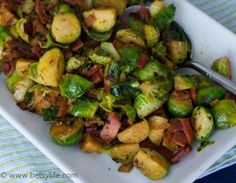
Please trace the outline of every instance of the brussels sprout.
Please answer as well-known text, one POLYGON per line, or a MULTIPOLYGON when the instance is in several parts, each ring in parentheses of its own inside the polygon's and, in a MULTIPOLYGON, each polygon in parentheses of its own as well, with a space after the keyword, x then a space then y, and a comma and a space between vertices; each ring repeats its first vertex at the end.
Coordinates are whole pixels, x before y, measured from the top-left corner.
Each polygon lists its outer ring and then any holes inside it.
POLYGON ((219 86, 208 86, 210 87, 201 88, 198 90, 197 95, 197 104, 200 105, 209 105, 213 100, 218 99, 222 99, 226 93, 226 90, 223 88, 219 86))
POLYGON ((54 42, 53 37, 52 39, 51 33, 48 33, 46 37, 47 41, 46 39, 46 42, 41 43, 40 46, 42 48, 47 49, 52 47, 67 48, 68 48, 68 45, 63 45, 59 43, 54 42))
POLYGON ((73 116, 83 118, 90 118, 94 117, 95 114, 98 108, 98 102, 92 99, 87 98, 83 97, 84 98, 77 99, 77 100, 73 105, 69 113, 73 116))
POLYGON ((121 144, 115 145, 108 149, 107 152, 111 157, 114 161, 121 163, 128 163, 132 162, 134 157, 137 153, 140 147, 139 148, 139 144, 135 143, 131 144, 121 144))
POLYGON ((221 57, 223 58, 220 58, 214 61, 211 67, 214 70, 224 76, 230 79, 231 77, 230 62, 229 58, 225 57, 221 57))
POLYGON ((58 120, 53 123, 50 129, 50 135, 55 142, 61 145, 72 145, 78 143, 81 139, 83 134, 84 124, 83 126, 83 121, 81 121, 81 119, 76 118, 70 119, 65 118, 67 119, 58 120))
POLYGON ((85 58, 83 57, 75 58, 77 57, 72 57, 68 60, 66 68, 66 71, 70 73, 74 71, 75 70, 79 69, 79 67, 80 67, 84 64, 85 60, 85 58))
POLYGON ((146 46, 145 42, 141 37, 141 36, 131 29, 127 28, 129 29, 121 29, 118 31, 117 31, 115 39, 125 44, 133 44, 138 46, 143 47, 145 48, 146 46))
POLYGON ((24 77, 22 76, 26 76, 30 65, 35 61, 27 59, 26 59, 20 58, 22 59, 17 59, 16 63, 15 70, 18 75, 24 77))
POLYGON ((197 87, 197 83, 191 76, 182 74, 177 74, 174 78, 174 86, 175 90, 186 90, 197 87))
POLYGON ((64 71, 64 57, 62 52, 57 48, 53 48, 45 53, 40 59, 37 68, 38 78, 38 82, 41 84, 48 86, 54 86, 54 87, 58 86, 62 77, 62 75, 64 71))
POLYGON ((127 4, 127 0, 119 0, 118 4, 116 0, 94 0, 94 6, 99 8, 100 7, 104 7, 115 8, 117 12, 118 15, 121 15, 125 10, 127 4))
POLYGON ((139 94, 135 99, 134 106, 139 117, 140 118, 146 117, 147 116, 162 106, 167 100, 167 96, 164 96, 160 98, 153 97, 147 96, 143 94, 139 94))
POLYGON ((25 33, 24 26, 26 22, 27 24, 27 20, 24 18, 20 18, 22 19, 17 20, 11 29, 11 33, 15 32, 14 33, 13 35, 17 38, 20 38, 27 43, 29 43, 29 35, 25 33))
POLYGON ((23 79, 24 78, 20 76, 15 72, 13 73, 9 76, 6 77, 6 82, 8 90, 12 93, 16 92, 15 91, 15 89, 16 83, 23 79))
POLYGON ((190 98, 190 95, 188 91, 174 91, 169 98, 167 104, 167 109, 169 114, 174 117, 186 117, 190 115, 192 111, 193 108, 192 101, 190 98))
POLYGON ((121 69, 128 73, 132 72, 136 67, 136 63, 138 59, 142 53, 142 49, 140 47, 136 47, 127 46, 123 47, 119 49, 118 50, 119 53, 121 57, 121 62, 122 66, 121 66, 122 68, 121 69))
POLYGON ((117 134, 117 137, 120 142, 128 144, 137 143, 138 143, 144 140, 148 137, 149 131, 150 130, 149 127, 148 122, 145 120, 142 121, 137 123, 136 123, 130 126, 117 134))
POLYGON ((192 78, 197 82, 198 88, 202 88, 210 86, 214 85, 213 84, 212 80, 208 79, 210 78, 204 77, 200 75, 194 74, 196 75, 192 75, 192 78))
POLYGON ((143 28, 144 34, 144 36, 147 44, 147 48, 148 46, 149 48, 155 46, 157 43, 159 39, 160 35, 160 34, 158 29, 155 29, 155 27, 151 25, 144 25, 144 30, 143 28))
POLYGON ((80 149, 84 152, 90 153, 94 152, 99 153, 99 154, 103 152, 103 150, 102 146, 99 141, 96 140, 93 136, 89 134, 85 134, 80 144, 80 149))
POLYGON ((168 162, 162 155, 155 151, 147 148, 141 148, 138 152, 136 156, 134 157, 133 162, 134 166, 138 168, 144 175, 153 180, 157 180, 161 179, 167 175, 169 168, 169 164, 168 162))
POLYGON ((102 65, 106 65, 109 64, 112 60, 112 58, 108 56, 104 55, 104 53, 100 50, 96 52, 92 52, 87 56, 94 62, 102 65))
POLYGON ((95 31, 104 33, 105 32, 109 31, 112 29, 116 22, 116 9, 112 8, 105 8, 101 9, 102 8, 98 9, 93 9, 86 11, 83 12, 83 17, 85 20, 90 18, 91 16, 94 17, 94 21, 93 21, 91 26, 95 31))
POLYGON ((0 24, 0 60, 2 57, 2 53, 4 46, 5 42, 9 40, 10 40, 10 36, 6 28, 1 26, 0 24))
POLYGON ((128 19, 128 27, 133 30, 140 33, 143 33, 144 24, 142 20, 130 17, 128 19))
POLYGON ((81 33, 81 27, 79 19, 77 18, 75 14, 68 12, 64 13, 61 13, 54 16, 51 29, 53 38, 58 42, 64 44, 69 44, 77 40, 79 37, 81 33))
POLYGON ((136 71, 136 73, 135 73, 138 79, 142 81, 149 80, 151 80, 155 78, 155 75, 161 76, 165 78, 168 76, 168 71, 167 67, 156 60, 155 59, 151 59, 142 69, 136 71))
POLYGON ((112 43, 108 42, 102 42, 101 45, 101 49, 108 53, 110 57, 114 59, 114 61, 118 61, 120 60, 120 56, 117 51, 114 47, 112 43))
POLYGON ((204 107, 200 106, 196 107, 195 107, 192 114, 192 118, 193 118, 195 123, 194 127, 195 131, 195 138, 200 141, 204 141, 207 140, 212 133, 214 129, 214 124, 213 117, 210 112, 210 110, 204 107))
POLYGON ((157 145, 160 145, 162 141, 164 134, 165 130, 169 127, 168 119, 165 118, 160 116, 153 116, 148 120, 150 129, 149 136, 149 138, 151 142, 157 145))
POLYGON ((150 6, 150 7, 149 11, 152 18, 154 18, 164 7, 165 9, 165 5, 163 1, 155 0, 150 6))
POLYGON ((24 0, 22 5, 21 8, 22 12, 28 14, 30 14, 34 9, 35 4, 33 0, 24 0))
POLYGON ((140 86, 141 89, 144 94, 148 96, 155 97, 162 97, 168 93, 172 88, 172 81, 169 79, 162 79, 160 80, 148 80, 143 82, 140 86))
POLYGON ((112 34, 112 30, 105 32, 97 32, 92 29, 88 29, 83 23, 82 25, 83 29, 88 36, 92 39, 96 41, 106 41, 110 39, 112 34))
POLYGON ((153 18, 153 24, 161 31, 163 30, 173 21, 175 13, 175 6, 172 4, 168 6, 163 8, 156 14, 155 15, 153 18))
POLYGON ((5 26, 3 27, 10 25, 11 21, 14 19, 14 15, 12 14, 10 10, 9 10, 4 6, 0 6, 0 26, 5 26))
POLYGON ((89 81, 82 77, 78 75, 72 74, 66 74, 63 78, 59 86, 62 97, 63 96, 67 98, 78 98, 80 97, 89 90, 92 86, 93 85, 92 82, 89 81))
POLYGON ((28 78, 23 78, 22 80, 18 81, 15 85, 14 89, 15 89, 14 93, 14 97, 17 102, 22 102, 24 99, 24 97, 28 89, 33 86, 34 82, 28 78))
POLYGON ((139 83, 136 81, 126 81, 128 82, 118 83, 112 86, 111 91, 112 94, 119 99, 128 99, 136 97, 139 93, 140 95, 139 83))
POLYGON ((235 125, 236 125, 236 104, 234 100, 227 99, 219 101, 216 105, 215 105, 211 108, 214 119, 215 124, 216 128, 223 129, 231 127, 235 125))

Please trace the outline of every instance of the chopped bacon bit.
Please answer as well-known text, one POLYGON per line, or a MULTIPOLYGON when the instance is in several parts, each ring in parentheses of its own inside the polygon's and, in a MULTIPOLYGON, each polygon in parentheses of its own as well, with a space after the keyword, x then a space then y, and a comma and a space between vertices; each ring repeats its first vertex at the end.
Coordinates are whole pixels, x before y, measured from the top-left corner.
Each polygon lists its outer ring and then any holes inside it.
POLYGON ((109 114, 108 119, 109 123, 106 123, 101 131, 100 136, 105 142, 109 143, 116 138, 118 132, 121 126, 121 123, 119 119, 116 114, 116 113, 113 112, 109 114))
POLYGON ((182 149, 176 153, 174 155, 171 159, 172 164, 173 163, 176 163, 183 157, 187 154, 192 150, 191 146, 188 146, 182 149))
POLYGON ((186 145, 187 141, 187 140, 184 134, 180 131, 177 131, 179 132, 176 132, 173 134, 173 138, 172 139, 175 144, 181 147, 184 147, 186 145))
POLYGON ((74 5, 79 5, 79 6, 83 4, 84 0, 64 0, 65 2, 71 5, 76 6, 74 5))
POLYGON ((95 65, 89 70, 87 75, 92 82, 96 84, 101 82, 102 80, 103 82, 104 77, 103 68, 96 64, 97 65, 95 65))
POLYGON ((76 52, 80 50, 84 45, 82 41, 79 40, 77 41, 74 43, 73 43, 72 47, 72 51, 76 52))
POLYGON ((44 2, 40 0, 36 0, 35 3, 35 11, 38 16, 40 21, 42 24, 46 24, 50 22, 50 19, 49 15, 46 11, 46 7, 44 3, 42 3, 44 2))
POLYGON ((91 15, 87 17, 84 21, 84 23, 87 28, 91 27, 96 20, 96 17, 93 15, 91 15))
POLYGON ((184 119, 180 119, 181 124, 183 128, 183 131, 185 135, 189 145, 190 144, 193 142, 194 134, 193 129, 192 131, 191 125, 189 119, 185 118, 184 119))
POLYGON ((149 10, 148 10, 147 6, 146 6, 142 4, 141 6, 140 4, 140 10, 139 14, 140 12, 140 16, 145 22, 149 22, 150 18, 149 10))
POLYGON ((57 116, 58 117, 65 117, 67 115, 67 111, 69 107, 67 103, 69 102, 63 97, 62 96, 58 96, 56 100, 56 106, 60 107, 59 108, 59 110, 57 116))
POLYGON ((144 53, 142 53, 138 59, 136 63, 137 68, 141 69, 148 63, 149 59, 148 55, 144 53))
POLYGON ((10 62, 4 61, 6 62, 2 62, 1 65, 2 71, 5 72, 3 73, 7 75, 11 74, 12 68, 12 64, 10 62))
POLYGON ((197 95, 196 92, 196 88, 191 88, 190 90, 190 94, 191 98, 195 103, 197 95))
POLYGON ((210 106, 212 106, 216 105, 219 101, 219 99, 217 99, 213 100, 211 103, 210 101, 210 106))
POLYGON ((165 112, 164 107, 162 107, 158 108, 154 113, 153 111, 152 115, 162 116, 165 112))
POLYGON ((134 166, 132 162, 127 164, 122 164, 118 169, 119 172, 129 173, 133 168, 134 166))

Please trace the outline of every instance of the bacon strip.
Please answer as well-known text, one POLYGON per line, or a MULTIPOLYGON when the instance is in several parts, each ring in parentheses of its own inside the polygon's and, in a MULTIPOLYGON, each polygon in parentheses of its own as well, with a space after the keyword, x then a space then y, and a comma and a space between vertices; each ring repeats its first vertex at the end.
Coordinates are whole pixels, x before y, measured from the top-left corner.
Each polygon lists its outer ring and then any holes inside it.
POLYGON ((192 150, 191 146, 188 146, 184 148, 179 151, 171 158, 171 162, 173 163, 177 163, 178 161, 192 150))
POLYGON ((185 119, 180 119, 181 124, 183 128, 183 131, 185 135, 189 145, 190 144, 193 142, 194 134, 194 133, 191 127, 190 122, 187 118, 183 118, 185 119))

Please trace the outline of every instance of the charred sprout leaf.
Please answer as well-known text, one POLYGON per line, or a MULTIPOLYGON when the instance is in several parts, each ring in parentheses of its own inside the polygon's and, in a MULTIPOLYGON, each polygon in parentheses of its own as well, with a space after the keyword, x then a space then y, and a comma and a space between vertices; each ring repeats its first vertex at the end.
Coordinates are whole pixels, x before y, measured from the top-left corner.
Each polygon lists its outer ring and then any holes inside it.
POLYGON ((162 31, 163 30, 173 21, 175 13, 175 7, 172 3, 172 5, 170 5, 166 7, 165 7, 158 12, 153 18, 153 23, 158 29, 162 31))
POLYGON ((140 94, 135 98, 134 107, 139 117, 140 118, 141 118, 145 117, 153 112, 159 108, 167 101, 168 97, 166 96, 159 98, 155 97, 151 97, 144 94, 140 94))
POLYGON ((51 105, 50 107, 46 109, 42 109, 42 114, 45 122, 46 121, 52 121, 56 119, 59 109, 59 107, 54 105, 51 105))
POLYGON ((113 107, 121 108, 123 113, 125 113, 128 118, 128 121, 129 125, 132 125, 136 118, 136 112, 134 108, 130 105, 129 104, 123 105, 119 105, 117 104, 113 107))
POLYGON ((121 57, 121 61, 122 65, 121 66, 121 70, 122 70, 128 73, 132 72, 136 67, 136 63, 138 59, 142 53, 142 48, 138 47, 125 46, 125 47, 119 49, 118 51, 121 57))
POLYGON ((41 48, 47 49, 52 47, 67 48, 68 48, 68 45, 64 45, 54 42, 53 38, 52 38, 50 33, 48 33, 46 37, 47 41, 41 44, 40 45, 41 48))
POLYGON ((213 100, 218 99, 222 99, 226 93, 226 90, 223 88, 219 86, 210 86, 208 87, 202 88, 198 90, 197 95, 197 104, 200 105, 209 105, 213 100))
POLYGON ((73 57, 72 57, 68 60, 66 68, 66 71, 70 73, 74 71, 75 70, 79 69, 84 63, 85 61, 84 57, 79 58, 73 57))
POLYGON ((25 97, 24 95, 24 100, 27 106, 27 108, 33 105, 35 100, 34 94, 31 92, 26 92, 25 97))
POLYGON ((112 112, 114 104, 114 103, 116 100, 115 96, 112 96, 114 95, 104 93, 104 92, 105 91, 101 90, 98 95, 98 100, 102 100, 101 101, 99 104, 99 105, 104 111, 108 112, 112 112))
POLYGON ((59 120, 54 122, 51 127, 50 130, 50 135, 55 142, 61 145, 72 145, 78 143, 81 139, 83 134, 84 128, 83 121, 80 119, 79 118, 69 119, 66 118, 66 119, 59 120))
POLYGON ((160 76, 166 78, 167 78, 168 74, 168 70, 167 67, 156 60, 155 59, 151 59, 142 69, 138 70, 137 69, 135 74, 139 80, 143 81, 148 80, 152 80, 156 76, 160 76))
POLYGON ((216 128, 221 129, 229 128, 235 125, 236 125, 236 103, 234 100, 226 99, 218 102, 217 104, 213 106, 211 110, 213 115, 216 128))
POLYGON ((29 40, 29 35, 25 33, 24 25, 28 22, 27 21, 25 18, 20 18, 22 19, 17 20, 13 26, 12 29, 13 32, 15 32, 15 34, 13 34, 16 38, 20 38, 27 43, 31 42, 29 40))
POLYGON ((61 82, 59 86, 61 93, 61 95, 67 98, 78 98, 82 96, 85 93, 91 88, 93 84, 89 81, 82 77, 78 75, 72 74, 66 74, 61 82))
POLYGON ((134 98, 141 92, 139 88, 139 83, 136 81, 126 81, 128 82, 119 83, 112 86, 111 91, 112 94, 119 99, 129 99, 134 98))
POLYGON ((195 137, 197 140, 202 141, 206 141, 213 132, 214 128, 214 124, 213 117, 211 114, 210 110, 204 107, 200 106, 196 107, 195 107, 192 114, 192 118, 194 119, 195 137))
POLYGON ((98 102, 92 99, 87 98, 83 97, 84 98, 77 99, 76 103, 75 104, 74 103, 70 112, 70 114, 76 117, 85 118, 92 118, 95 114, 98 108, 98 102))
POLYGON ((230 79, 231 79, 231 75, 230 64, 231 66, 229 58, 225 57, 221 57, 223 58, 220 58, 214 61, 211 67, 214 70, 220 74, 230 79))
POLYGON ((115 60, 113 61, 118 61, 120 60, 120 56, 117 51, 114 47, 112 43, 108 42, 102 42, 101 45, 101 49, 108 53, 111 58, 115 60))
POLYGON ((101 49, 97 50, 99 51, 94 52, 90 52, 88 56, 92 61, 101 65, 104 65, 105 66, 109 64, 112 60, 113 59, 109 56, 108 55, 106 52, 101 49))
POLYGON ((200 146, 197 148, 197 151, 200 152, 201 151, 209 145, 216 143, 214 142, 216 141, 210 141, 206 140, 206 141, 201 142, 200 146))
POLYGON ((115 82, 118 81, 119 77, 119 72, 120 74, 119 68, 120 70, 120 65, 116 62, 111 62, 111 64, 110 64, 107 72, 106 79, 110 80, 115 82))
POLYGON ((140 20, 130 17, 128 19, 128 27, 133 30, 138 32, 141 33, 143 32, 144 23, 140 20))

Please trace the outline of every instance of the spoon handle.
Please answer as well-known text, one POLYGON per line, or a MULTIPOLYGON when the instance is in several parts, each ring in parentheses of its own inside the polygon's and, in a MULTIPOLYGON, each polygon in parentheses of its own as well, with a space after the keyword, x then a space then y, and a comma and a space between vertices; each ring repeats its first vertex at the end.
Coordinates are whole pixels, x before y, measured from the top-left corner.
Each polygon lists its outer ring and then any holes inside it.
POLYGON ((195 61, 187 61, 184 65, 188 67, 192 68, 197 71, 211 79, 235 95, 236 95, 236 84, 230 80, 223 76, 212 70, 200 63, 195 61))

